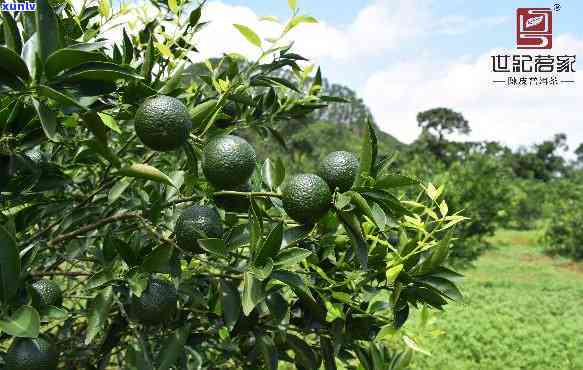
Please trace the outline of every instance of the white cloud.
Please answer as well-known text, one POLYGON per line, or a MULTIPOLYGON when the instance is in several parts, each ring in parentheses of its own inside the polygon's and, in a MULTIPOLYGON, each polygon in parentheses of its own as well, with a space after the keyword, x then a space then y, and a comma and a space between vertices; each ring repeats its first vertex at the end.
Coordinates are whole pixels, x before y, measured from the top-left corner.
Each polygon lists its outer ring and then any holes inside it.
MULTIPOLYGON (((288 39, 294 41, 297 51, 317 62, 323 58, 344 62, 358 58, 372 57, 391 50, 396 50, 406 42, 424 37, 433 32, 449 34, 469 32, 477 27, 493 26, 505 21, 503 17, 489 17, 470 20, 465 17, 450 17, 442 19, 430 16, 432 0, 375 0, 358 12, 348 25, 333 25, 324 21, 314 24, 302 24, 290 33, 288 39)), ((271 37, 277 35, 279 27, 273 23, 259 21, 256 13, 248 7, 228 5, 219 1, 210 1, 204 10, 204 18, 213 22, 199 34, 199 44, 202 57, 217 56, 224 52, 236 52, 252 57, 257 55, 257 51, 242 38, 232 26, 233 23, 240 23, 251 27, 263 37, 271 37)))
POLYGON ((454 35, 458 35, 481 29, 485 27, 497 26, 510 20, 510 17, 499 16, 478 18, 477 19, 456 15, 452 15, 439 19, 434 25, 435 29, 438 34, 454 35))
MULTIPOLYGON (((514 54, 516 50, 491 50, 472 60, 454 60, 434 64, 429 57, 425 62, 404 62, 392 65, 370 76, 360 94, 370 107, 381 128, 407 143, 413 141, 420 133, 416 121, 416 113, 435 107, 448 107, 461 112, 470 122, 472 129, 470 138, 480 140, 496 140, 515 146, 539 142, 559 132, 567 133, 572 147, 583 141, 583 118, 577 108, 583 100, 583 80, 578 73, 571 73, 576 84, 565 84, 555 87, 529 87, 525 88, 507 87, 491 82, 502 77, 491 72, 491 55, 502 53, 514 54)), ((563 35, 556 38, 552 54, 583 54, 583 41, 570 35, 563 35)))

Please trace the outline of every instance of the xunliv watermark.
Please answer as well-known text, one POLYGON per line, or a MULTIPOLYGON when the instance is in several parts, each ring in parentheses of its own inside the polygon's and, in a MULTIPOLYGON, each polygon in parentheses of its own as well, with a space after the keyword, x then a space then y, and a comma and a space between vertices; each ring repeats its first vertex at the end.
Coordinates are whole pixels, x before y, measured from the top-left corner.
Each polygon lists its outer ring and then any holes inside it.
POLYGON ((36 11, 36 4, 35 2, 31 2, 25 1, 27 2, 14 2, 4 3, 0 4, 0 11, 26 12, 32 12, 36 11))

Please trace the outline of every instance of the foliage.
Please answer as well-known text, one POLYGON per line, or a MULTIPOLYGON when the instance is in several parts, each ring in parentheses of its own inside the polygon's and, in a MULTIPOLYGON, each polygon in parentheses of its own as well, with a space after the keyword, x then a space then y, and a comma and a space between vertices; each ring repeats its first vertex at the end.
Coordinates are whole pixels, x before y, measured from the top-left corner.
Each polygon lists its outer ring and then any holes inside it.
POLYGON ((556 254, 567 256, 576 259, 583 259, 583 210, 581 207, 583 200, 583 187, 580 176, 572 179, 564 179, 555 183, 554 188, 554 195, 549 202, 549 207, 551 212, 544 238, 547 253, 556 254))
POLYGON ((552 140, 546 140, 539 144, 535 144, 528 150, 523 148, 512 155, 510 161, 513 171, 517 177, 528 179, 533 179, 541 181, 548 181, 552 179, 565 174, 568 169, 566 165, 565 160, 559 152, 567 150, 566 138, 566 134, 556 134, 552 140))
MULTIPOLYGON (((379 142, 371 121, 361 129, 360 168, 354 187, 346 193, 335 193, 328 213, 313 227, 297 224, 286 215, 280 199, 284 180, 291 174, 282 161, 261 156, 251 180, 251 191, 227 191, 215 188, 202 175, 200 161, 206 142, 217 136, 242 132, 284 144, 287 137, 279 128, 303 119, 332 100, 320 94, 320 71, 307 86, 308 74, 298 63, 305 60, 281 42, 292 28, 315 19, 298 13, 296 1, 289 1, 293 14, 276 39, 263 39, 245 25, 234 25, 241 37, 257 47, 259 58, 253 62, 242 61, 235 54, 203 63, 207 71, 191 84, 180 83, 190 55, 197 51, 193 39, 204 24, 200 23, 202 9, 186 2, 158 1, 152 3, 161 13, 145 21, 138 34, 120 29, 123 39, 117 44, 101 39, 103 33, 127 8, 113 9, 107 0, 75 10, 68 1, 58 5, 39 0, 36 18, 22 12, 15 19, 19 27, 4 27, 5 40, 21 40, 0 46, 0 90, 0 117, 3 179, 0 236, 0 327, 4 333, 1 344, 6 350, 13 338, 48 335, 59 350, 59 368, 197 369, 206 368, 278 368, 278 363, 293 363, 298 369, 337 368, 393 369, 405 368, 418 346, 410 339, 404 340, 409 349, 395 352, 387 347, 388 340, 395 340, 414 308, 429 307, 439 309, 462 296, 454 282, 460 275, 443 266, 451 246, 452 231, 466 219, 443 199, 443 186, 426 185, 421 192, 417 181, 388 171, 389 159, 378 154, 379 142), (133 119, 139 106, 148 97, 158 95, 174 96, 184 103, 197 124, 180 150, 166 153, 152 151, 135 137, 133 119), (226 195, 247 198, 248 213, 219 212, 225 231, 219 239, 199 235, 200 254, 179 248, 172 231, 187 203, 214 207, 215 198, 226 195), (168 288, 164 308, 177 299, 177 310, 164 310, 171 318, 160 326, 142 324, 130 313, 142 296, 152 314, 152 281, 156 281, 156 292, 168 288), (36 310, 31 305, 30 284, 37 279, 51 279, 60 285, 64 298, 63 306, 36 310), (396 191, 402 186, 415 186, 418 193, 415 202, 397 198, 396 191), (289 79, 274 72, 286 68, 289 79)), ((3 23, 11 25, 10 15, 3 15, 3 23)))
POLYGON ((509 179, 512 173, 495 155, 479 152, 474 152, 465 156, 464 161, 456 161, 446 168, 443 163, 429 167, 425 165, 427 157, 418 155, 404 165, 408 173, 442 184, 449 190, 447 194, 448 204, 455 209, 463 209, 463 213, 469 220, 455 230, 458 239, 453 241, 453 248, 450 257, 458 262, 464 263, 474 260, 487 246, 486 237, 493 234, 497 227, 507 222, 507 215, 506 211, 510 205, 510 190, 509 179))
POLYGON ((454 305, 442 314, 430 315, 429 323, 420 329, 421 316, 417 313, 406 330, 430 352, 432 356, 415 356, 411 369, 485 369, 583 369, 583 359, 578 350, 583 344, 583 338, 579 333, 579 327, 583 326, 583 309, 580 303, 583 291, 581 270, 582 266, 578 264, 578 271, 572 271, 566 267, 577 267, 576 265, 544 256, 539 247, 539 231, 522 232, 501 230, 491 241, 497 249, 485 254, 475 263, 475 267, 466 271, 464 281, 464 302, 454 305))
POLYGON ((535 228, 539 225, 545 214, 545 206, 550 198, 548 192, 554 188, 552 183, 545 184, 535 180, 516 179, 510 183, 510 205, 506 208, 507 216, 507 227, 519 230, 527 230, 535 228))
POLYGON ((451 134, 455 133, 465 135, 470 132, 470 127, 468 122, 463 115, 448 108, 434 108, 417 114, 417 118, 418 126, 422 128, 422 133, 418 141, 418 145, 421 144, 427 148, 438 160, 445 161, 448 153, 447 146, 456 144, 447 141, 444 134, 451 134))

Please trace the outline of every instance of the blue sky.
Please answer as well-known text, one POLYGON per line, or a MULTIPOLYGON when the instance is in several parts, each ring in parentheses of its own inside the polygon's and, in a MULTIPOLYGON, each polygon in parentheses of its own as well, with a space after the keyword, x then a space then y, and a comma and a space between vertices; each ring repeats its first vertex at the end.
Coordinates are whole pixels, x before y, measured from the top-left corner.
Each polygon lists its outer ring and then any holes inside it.
MULTIPOLYGON (((331 81, 347 85, 357 91, 371 109, 380 128, 405 142, 413 141, 419 133, 415 119, 417 112, 442 105, 460 111, 470 122, 472 129, 470 140, 495 140, 516 147, 542 141, 559 132, 567 133, 572 149, 583 141, 583 115, 579 106, 583 98, 583 82, 578 71, 567 76, 577 83, 552 87, 515 88, 493 85, 492 78, 490 56, 496 53, 533 53, 515 49, 515 13, 517 7, 552 7, 558 2, 562 8, 553 15, 553 49, 543 53, 579 55, 583 52, 583 23, 579 19, 583 11, 583 0, 548 1, 512 0, 477 1, 457 0, 297 0, 301 12, 314 16, 321 21, 316 25, 302 25, 289 36, 296 42, 296 51, 311 58, 331 81)), ((200 35, 200 49, 204 57, 234 51, 253 57, 254 51, 232 27, 233 22, 251 26, 264 38, 274 33, 273 25, 258 21, 258 16, 273 15, 286 20, 290 13, 286 0, 208 0, 205 15, 214 23, 200 35)))

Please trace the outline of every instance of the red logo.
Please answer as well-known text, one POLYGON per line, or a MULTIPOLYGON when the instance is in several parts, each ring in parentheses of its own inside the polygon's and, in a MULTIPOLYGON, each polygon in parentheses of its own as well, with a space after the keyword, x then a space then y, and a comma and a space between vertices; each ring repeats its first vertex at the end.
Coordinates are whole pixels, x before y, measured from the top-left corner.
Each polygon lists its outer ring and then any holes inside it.
POLYGON ((517 8, 517 49, 548 49, 552 48, 552 10, 549 8, 517 8))

